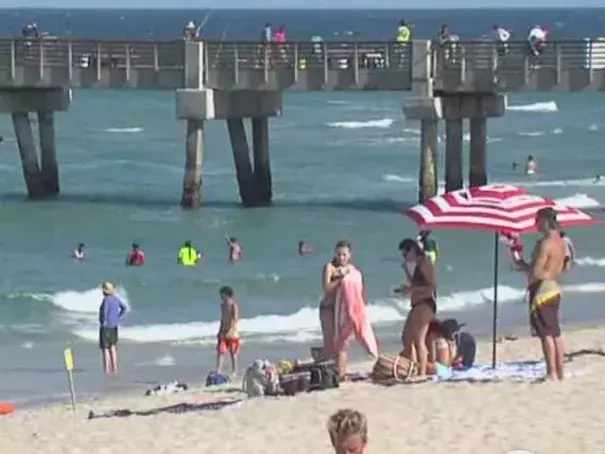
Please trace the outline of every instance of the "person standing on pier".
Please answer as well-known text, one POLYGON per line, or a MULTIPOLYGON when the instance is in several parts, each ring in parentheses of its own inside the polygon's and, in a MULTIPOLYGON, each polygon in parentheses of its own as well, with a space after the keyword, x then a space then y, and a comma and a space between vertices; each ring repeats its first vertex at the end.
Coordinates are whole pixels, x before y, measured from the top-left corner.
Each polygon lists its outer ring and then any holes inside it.
POLYGON ((495 40, 496 40, 497 46, 498 55, 502 56, 508 53, 509 47, 508 41, 509 41, 511 37, 511 33, 505 28, 498 24, 494 24, 492 28, 495 40))
POLYGON ((410 50, 409 46, 412 36, 411 27, 404 20, 400 20, 396 32, 396 41, 398 45, 397 50, 399 54, 399 61, 402 66, 406 64, 408 55, 410 50))

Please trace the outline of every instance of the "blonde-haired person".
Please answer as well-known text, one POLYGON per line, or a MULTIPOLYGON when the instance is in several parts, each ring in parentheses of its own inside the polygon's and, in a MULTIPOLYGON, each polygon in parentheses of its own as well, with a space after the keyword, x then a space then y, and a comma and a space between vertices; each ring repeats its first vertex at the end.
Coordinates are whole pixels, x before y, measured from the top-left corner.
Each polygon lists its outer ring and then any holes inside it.
POLYGON ((112 375, 117 373, 118 365, 117 347, 118 339, 118 326, 121 320, 127 311, 127 307, 120 298, 115 295, 116 291, 116 287, 110 282, 106 281, 101 284, 101 290, 103 295, 103 299, 99 309, 99 345, 102 352, 103 367, 106 374, 112 375))
POLYGON ((365 454, 368 439, 368 429, 367 420, 364 414, 356 410, 350 409, 342 409, 331 415, 328 421, 328 429, 330 440, 336 454, 365 454))

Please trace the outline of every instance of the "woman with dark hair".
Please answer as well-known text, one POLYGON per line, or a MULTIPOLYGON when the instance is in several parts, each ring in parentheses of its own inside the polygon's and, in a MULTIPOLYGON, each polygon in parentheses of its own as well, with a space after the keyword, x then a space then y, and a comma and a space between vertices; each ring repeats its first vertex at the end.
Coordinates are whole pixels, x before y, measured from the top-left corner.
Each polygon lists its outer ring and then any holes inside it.
POLYGON ((413 239, 406 239, 400 242, 399 247, 404 261, 402 265, 408 282, 395 291, 411 296, 411 309, 407 316, 404 326, 402 336, 403 348, 401 355, 419 364, 418 378, 425 378, 427 371, 427 353, 426 338, 430 324, 434 319, 437 311, 436 302, 436 292, 435 269, 431 261, 425 254, 418 242, 413 239))

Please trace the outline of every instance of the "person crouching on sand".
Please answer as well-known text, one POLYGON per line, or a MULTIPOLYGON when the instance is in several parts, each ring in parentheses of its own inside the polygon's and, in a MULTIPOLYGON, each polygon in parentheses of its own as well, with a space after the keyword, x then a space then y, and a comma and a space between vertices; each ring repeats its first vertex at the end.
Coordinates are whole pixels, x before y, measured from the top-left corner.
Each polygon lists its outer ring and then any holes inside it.
POLYGON ((221 318, 219 330, 217 337, 217 353, 216 372, 220 374, 222 369, 224 355, 229 352, 231 359, 232 371, 232 375, 235 375, 237 370, 237 361, 241 346, 238 328, 239 314, 239 307, 234 297, 234 293, 231 287, 225 286, 219 290, 219 294, 221 301, 221 318))
POLYGON ((400 242, 399 246, 404 262, 402 266, 408 281, 394 292, 410 295, 411 309, 406 318, 402 334, 403 349, 401 355, 419 364, 418 379, 425 378, 427 371, 427 355, 426 338, 430 322, 435 318, 437 310, 436 301, 436 281, 434 265, 424 252, 416 240, 408 238, 400 242))
POLYGON ((120 321, 127 312, 127 308, 123 302, 115 294, 115 288, 113 284, 107 281, 102 283, 101 291, 102 289, 103 299, 99 311, 99 321, 100 325, 99 336, 99 344, 102 351, 103 366, 105 374, 112 375, 117 373, 118 367, 117 345, 118 341, 118 326, 120 321))
POLYGON ((328 431, 331 443, 334 449, 335 454, 364 454, 368 443, 368 426, 366 417, 361 412, 351 409, 342 409, 331 415, 328 421, 328 431))
POLYGON ((324 267, 322 271, 322 281, 323 297, 320 303, 319 311, 323 342, 323 352, 322 357, 325 359, 335 359, 336 355, 335 346, 335 313, 336 297, 340 283, 350 270, 351 265, 351 246, 349 242, 345 240, 341 240, 336 244, 333 257, 324 267))

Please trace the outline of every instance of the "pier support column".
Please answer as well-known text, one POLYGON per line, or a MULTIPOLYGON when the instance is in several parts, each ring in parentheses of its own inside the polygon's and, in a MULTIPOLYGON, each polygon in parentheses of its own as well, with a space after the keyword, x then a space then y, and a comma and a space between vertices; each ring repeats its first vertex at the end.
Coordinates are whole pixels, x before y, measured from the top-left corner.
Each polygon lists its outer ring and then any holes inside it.
POLYGON ((182 208, 197 208, 201 207, 202 197, 203 154, 204 148, 204 124, 203 120, 187 120, 186 154, 185 163, 185 169, 181 201, 182 208))
POLYGON ((29 198, 36 199, 44 198, 46 193, 44 184, 38 161, 37 151, 30 122, 29 113, 25 112, 13 112, 12 117, 13 125, 17 140, 22 166, 23 173, 29 198))
POLYGON ((438 121, 435 119, 421 119, 421 155, 419 173, 419 202, 422 203, 433 196, 437 195, 437 153, 438 121))
POLYGON ((37 115, 38 119, 38 128, 40 145, 41 165, 41 174, 46 196, 51 196, 58 195, 60 191, 58 163, 57 163, 55 139, 54 118, 53 112, 38 111, 37 115))
POLYGON ((254 171, 257 187, 257 191, 260 203, 265 204, 271 203, 272 199, 272 180, 270 164, 269 149, 269 138, 268 117, 261 117, 259 118, 252 118, 253 160, 254 158, 254 171))
POLYGON ((470 152, 469 175, 469 186, 472 187, 484 185, 487 183, 486 159, 486 142, 487 138, 486 131, 486 125, 487 121, 485 117, 470 118, 470 152))
POLYGON ((445 190, 448 192, 463 188, 463 170, 462 149, 463 137, 462 120, 446 120, 445 169, 445 190))
POLYGON ((244 125, 243 118, 227 119, 228 130, 232 148, 240 197, 244 206, 251 207, 265 206, 271 202, 272 196, 271 174, 269 164, 268 139, 268 118, 252 118, 252 124, 254 168, 250 156, 250 151, 244 125))

